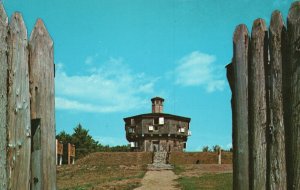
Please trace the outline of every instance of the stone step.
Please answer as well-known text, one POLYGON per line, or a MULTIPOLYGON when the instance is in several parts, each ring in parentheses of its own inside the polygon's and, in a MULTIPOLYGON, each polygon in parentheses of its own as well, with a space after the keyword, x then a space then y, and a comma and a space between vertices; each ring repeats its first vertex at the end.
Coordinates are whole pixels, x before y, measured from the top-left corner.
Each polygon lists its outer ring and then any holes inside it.
POLYGON ((173 166, 169 164, 160 164, 155 163, 151 164, 148 164, 148 165, 147 169, 150 170, 172 170, 173 168, 173 166))
POLYGON ((148 170, 170 170, 174 168, 169 164, 167 164, 167 159, 168 153, 166 152, 154 152, 154 154, 153 163, 148 165, 148 170))
POLYGON ((167 152, 154 152, 154 157, 153 162, 156 163, 166 163, 167 161, 167 152))

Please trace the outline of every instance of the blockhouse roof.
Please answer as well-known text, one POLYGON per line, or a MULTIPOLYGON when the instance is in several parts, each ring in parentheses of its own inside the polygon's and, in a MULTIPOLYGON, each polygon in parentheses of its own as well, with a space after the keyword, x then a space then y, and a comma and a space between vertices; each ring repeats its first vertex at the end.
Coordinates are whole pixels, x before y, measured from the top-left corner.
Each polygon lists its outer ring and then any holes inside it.
POLYGON ((164 113, 145 113, 147 114, 143 114, 127 117, 122 119, 126 122, 126 120, 134 118, 146 118, 161 117, 175 119, 177 120, 190 122, 191 118, 175 115, 164 113))

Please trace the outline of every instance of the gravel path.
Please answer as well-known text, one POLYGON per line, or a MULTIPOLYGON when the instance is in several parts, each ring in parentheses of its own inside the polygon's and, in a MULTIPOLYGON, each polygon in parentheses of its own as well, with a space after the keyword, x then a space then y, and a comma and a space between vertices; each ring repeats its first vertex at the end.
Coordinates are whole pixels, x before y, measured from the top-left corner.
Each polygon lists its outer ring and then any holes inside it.
POLYGON ((170 170, 159 170, 157 171, 147 171, 143 179, 142 180, 142 186, 134 190, 179 190, 179 188, 176 188, 177 182, 175 181, 174 180, 178 178, 178 176, 174 174, 174 172, 170 170))

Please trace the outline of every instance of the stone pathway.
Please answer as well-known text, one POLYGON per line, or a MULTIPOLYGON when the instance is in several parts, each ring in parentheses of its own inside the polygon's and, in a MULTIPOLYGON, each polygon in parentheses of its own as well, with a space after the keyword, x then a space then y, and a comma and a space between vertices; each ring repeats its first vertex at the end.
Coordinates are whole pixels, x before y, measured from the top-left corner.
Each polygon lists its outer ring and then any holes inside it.
POLYGON ((159 170, 161 171, 155 170, 157 171, 147 171, 142 181, 142 186, 134 190, 178 190, 180 189, 175 186, 178 184, 175 180, 179 177, 176 175, 175 175, 173 171, 169 170, 159 170))
POLYGON ((171 170, 174 168, 169 164, 167 164, 167 156, 168 156, 167 152, 154 152, 154 154, 153 163, 148 165, 148 170, 171 170))
POLYGON ((175 180, 179 177, 172 171, 173 167, 169 164, 167 164, 167 152, 155 152, 154 155, 153 163, 148 165, 148 170, 142 180, 142 186, 134 190, 178 190, 180 189, 175 186, 178 184, 175 180))

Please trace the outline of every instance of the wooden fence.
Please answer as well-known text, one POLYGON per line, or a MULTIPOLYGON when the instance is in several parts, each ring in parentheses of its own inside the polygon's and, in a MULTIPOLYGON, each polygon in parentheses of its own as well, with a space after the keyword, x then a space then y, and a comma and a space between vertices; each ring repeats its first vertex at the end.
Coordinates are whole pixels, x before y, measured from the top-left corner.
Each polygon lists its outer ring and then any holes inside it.
POLYGON ((294 190, 300 189, 300 2, 298 1, 292 4, 289 11, 286 27, 279 11, 274 11, 271 17, 270 27, 268 31, 264 20, 260 19, 255 20, 253 24, 251 35, 249 34, 245 25, 240 25, 236 27, 233 39, 233 59, 231 64, 227 65, 227 77, 232 91, 233 139, 233 183, 234 189, 241 190, 259 190, 266 189, 275 190, 279 189, 283 190, 287 189, 294 190))
POLYGON ((68 143, 68 164, 74 164, 75 162, 75 145, 73 144, 68 143))
POLYGON ((67 164, 75 164, 75 155, 76 149, 75 145, 70 143, 64 144, 62 141, 58 141, 56 138, 56 165, 63 165, 61 164, 66 163, 66 161, 63 160, 67 158, 67 164), (65 145, 66 151, 64 151, 64 145, 65 145), (67 153, 65 156, 64 153, 67 153))
POLYGON ((24 190, 35 189, 51 190, 56 189, 55 145, 54 104, 54 73, 53 50, 53 42, 48 33, 41 19, 38 19, 28 41, 27 36, 27 30, 22 17, 20 13, 14 13, 9 22, 2 4, 0 6, 0 190, 12 189, 15 190, 20 189, 24 190))

